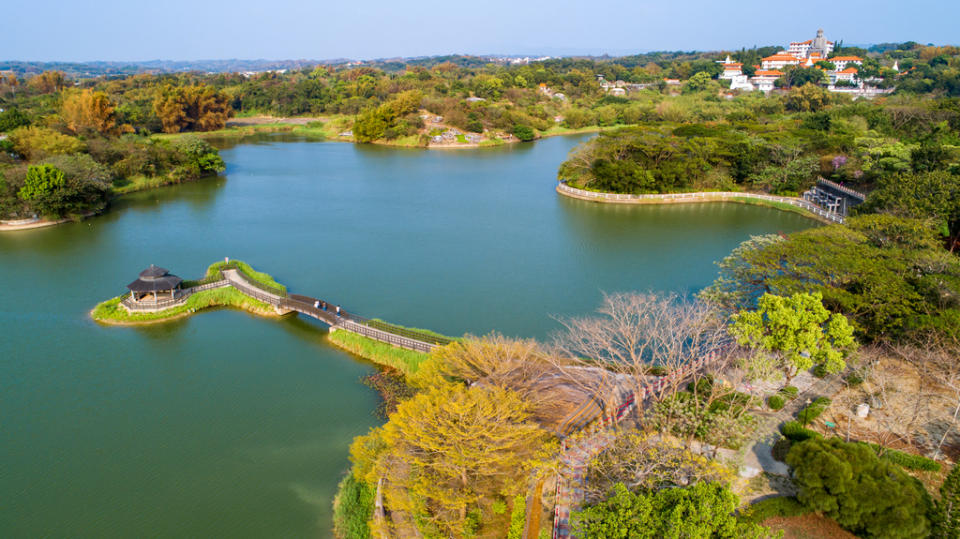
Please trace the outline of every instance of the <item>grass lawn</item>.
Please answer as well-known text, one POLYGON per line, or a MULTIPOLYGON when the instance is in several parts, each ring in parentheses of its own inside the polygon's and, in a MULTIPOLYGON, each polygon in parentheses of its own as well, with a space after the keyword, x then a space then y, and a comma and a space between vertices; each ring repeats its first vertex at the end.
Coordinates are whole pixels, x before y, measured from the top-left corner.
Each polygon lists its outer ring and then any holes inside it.
POLYGON ((208 308, 222 306, 242 309, 256 314, 273 316, 275 314, 272 306, 248 296, 231 287, 226 287, 202 291, 192 295, 188 298, 185 304, 155 313, 129 313, 119 304, 126 295, 116 297, 98 304, 90 314, 96 320, 109 323, 141 323, 165 320, 175 318, 208 308))
POLYGON ((395 369, 406 377, 417 371, 421 363, 427 359, 428 355, 423 353, 399 348, 356 334, 341 330, 331 332, 328 337, 332 343, 358 356, 380 365, 395 369))

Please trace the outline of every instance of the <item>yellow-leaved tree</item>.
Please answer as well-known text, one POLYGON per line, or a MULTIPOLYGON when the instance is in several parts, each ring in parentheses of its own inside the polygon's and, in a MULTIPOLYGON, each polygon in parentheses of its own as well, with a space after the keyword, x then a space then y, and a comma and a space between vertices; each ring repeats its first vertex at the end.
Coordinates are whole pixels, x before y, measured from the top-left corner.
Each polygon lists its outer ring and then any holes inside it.
POLYGON ((61 115, 68 129, 75 134, 79 134, 89 131, 93 131, 104 134, 114 131, 116 127, 115 106, 105 92, 94 92, 91 88, 77 92, 72 92, 64 97, 61 109, 61 115))
POLYGON ((524 491, 531 472, 553 454, 555 447, 549 434, 530 419, 529 404, 516 392, 500 388, 477 385, 443 384, 423 392, 399 405, 387 424, 356 440, 350 450, 355 474, 370 485, 380 485, 385 506, 391 515, 390 519, 374 516, 375 527, 390 534, 405 526, 416 525, 423 534, 456 537, 472 534, 477 523, 471 516, 476 510, 484 511, 497 500, 514 496, 524 491))

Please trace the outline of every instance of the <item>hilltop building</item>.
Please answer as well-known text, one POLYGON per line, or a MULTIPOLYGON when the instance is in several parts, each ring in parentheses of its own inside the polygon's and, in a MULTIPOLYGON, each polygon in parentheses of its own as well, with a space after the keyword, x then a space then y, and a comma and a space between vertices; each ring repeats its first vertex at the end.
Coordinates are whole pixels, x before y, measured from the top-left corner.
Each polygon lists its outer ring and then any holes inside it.
MULTIPOLYGON (((864 83, 858 76, 859 68, 863 63, 863 59, 856 56, 830 56, 835 49, 835 43, 826 39, 822 29, 818 29, 816 37, 810 40, 790 43, 787 49, 761 59, 760 64, 753 66, 755 70, 753 77, 749 77, 743 73, 743 64, 732 61, 729 55, 721 62, 723 71, 717 78, 731 81, 730 90, 759 91, 768 92, 774 89, 774 81, 783 76, 785 68, 798 67, 823 69, 829 80, 828 89, 832 91, 856 92, 860 95, 871 97, 878 92, 886 93, 892 90, 878 90, 874 88, 865 88, 864 83), (828 70, 816 64, 821 61, 827 61, 834 64, 834 69, 828 70), (841 87, 835 86, 839 82, 843 83, 841 87)), ((898 66, 894 64, 895 72, 898 66)))

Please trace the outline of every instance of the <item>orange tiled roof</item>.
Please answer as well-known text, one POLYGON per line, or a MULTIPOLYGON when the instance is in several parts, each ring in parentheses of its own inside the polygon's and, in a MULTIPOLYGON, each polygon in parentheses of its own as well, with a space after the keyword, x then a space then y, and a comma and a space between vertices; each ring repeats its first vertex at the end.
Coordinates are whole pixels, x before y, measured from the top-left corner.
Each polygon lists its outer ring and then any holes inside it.
POLYGON ((791 45, 798 44, 796 45, 808 44, 812 44, 812 40, 805 40, 807 41, 795 42, 791 42, 791 45))
POLYGON ((841 71, 836 72, 836 74, 854 74, 858 73, 858 69, 854 67, 849 67, 841 71))
POLYGON ((755 76, 776 76, 778 77, 783 75, 784 73, 780 71, 776 70, 758 70, 755 72, 755 76))
POLYGON ((744 64, 740 63, 725 63, 722 65, 726 68, 727 67, 740 67, 744 64))
POLYGON ((788 60, 795 61, 799 61, 799 59, 792 55, 784 53, 779 53, 763 58, 763 62, 770 61, 784 61, 788 60))
POLYGON ((830 61, 862 61, 862 58, 855 56, 839 56, 835 57, 829 58, 830 61))

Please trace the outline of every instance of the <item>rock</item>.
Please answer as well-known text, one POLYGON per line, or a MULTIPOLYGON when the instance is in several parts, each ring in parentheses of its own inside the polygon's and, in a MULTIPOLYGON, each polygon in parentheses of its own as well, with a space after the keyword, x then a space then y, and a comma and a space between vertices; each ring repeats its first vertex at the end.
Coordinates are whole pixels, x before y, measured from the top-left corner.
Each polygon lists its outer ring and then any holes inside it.
POLYGON ((760 474, 761 470, 757 468, 749 466, 744 466, 739 469, 738 475, 742 478, 749 479, 755 477, 760 474))

